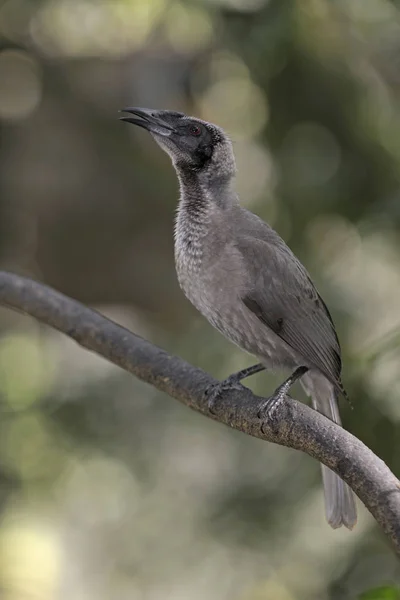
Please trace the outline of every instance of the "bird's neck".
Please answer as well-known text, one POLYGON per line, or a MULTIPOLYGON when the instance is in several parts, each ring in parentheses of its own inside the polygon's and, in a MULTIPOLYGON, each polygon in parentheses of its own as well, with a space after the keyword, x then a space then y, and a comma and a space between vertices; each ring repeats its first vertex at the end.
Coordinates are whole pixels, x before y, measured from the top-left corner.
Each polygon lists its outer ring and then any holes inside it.
POLYGON ((180 188, 180 199, 178 207, 175 229, 175 245, 176 253, 196 263, 201 263, 204 251, 204 241, 212 226, 214 213, 226 210, 232 203, 233 194, 231 188, 231 180, 227 178, 220 178, 213 181, 205 180, 201 173, 178 173, 180 188))

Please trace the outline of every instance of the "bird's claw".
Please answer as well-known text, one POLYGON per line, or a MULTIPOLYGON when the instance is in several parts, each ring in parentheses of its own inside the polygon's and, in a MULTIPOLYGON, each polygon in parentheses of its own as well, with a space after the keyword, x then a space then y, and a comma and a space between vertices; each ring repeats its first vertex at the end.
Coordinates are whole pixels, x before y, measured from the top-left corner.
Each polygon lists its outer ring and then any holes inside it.
POLYGON ((273 395, 267 398, 259 407, 257 414, 258 419, 262 420, 261 427, 261 432, 264 433, 264 422, 268 421, 273 415, 276 410, 286 396, 286 390, 279 390, 273 395))
POLYGON ((205 394, 207 398, 209 412, 212 414, 216 414, 213 408, 217 400, 221 397, 223 393, 234 390, 241 391, 245 389, 237 380, 228 378, 226 380, 212 384, 206 389, 205 394))

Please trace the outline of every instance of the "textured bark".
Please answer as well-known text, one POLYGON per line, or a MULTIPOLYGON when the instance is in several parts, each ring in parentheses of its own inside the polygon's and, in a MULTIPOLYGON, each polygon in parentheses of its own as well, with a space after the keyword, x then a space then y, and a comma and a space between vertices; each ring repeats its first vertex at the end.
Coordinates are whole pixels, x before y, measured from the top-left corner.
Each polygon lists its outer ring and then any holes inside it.
POLYGON ((289 397, 282 402, 274 413, 272 418, 261 428, 256 409, 263 400, 245 388, 224 394, 218 402, 212 415, 208 410, 205 389, 216 381, 205 372, 168 353, 89 308, 38 282, 8 272, 0 272, 0 304, 26 313, 72 338, 82 346, 105 358, 191 408, 211 418, 252 436, 302 451, 328 466, 342 477, 359 497, 385 532, 392 540, 396 549, 400 554, 400 483, 383 461, 379 458, 358 439, 317 412, 289 397))

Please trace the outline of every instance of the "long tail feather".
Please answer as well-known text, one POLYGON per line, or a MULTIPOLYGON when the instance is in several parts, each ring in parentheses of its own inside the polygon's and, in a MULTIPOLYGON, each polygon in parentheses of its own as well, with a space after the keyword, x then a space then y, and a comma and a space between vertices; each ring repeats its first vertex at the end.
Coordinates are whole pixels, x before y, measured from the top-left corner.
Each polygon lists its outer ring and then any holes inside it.
MULTIPOLYGON (((343 525, 351 530, 356 524, 357 520, 357 514, 354 496, 352 491, 346 483, 336 474, 324 465, 321 465, 323 478, 325 497, 325 508, 327 521, 334 528, 338 528, 343 525)), ((301 382, 306 392, 311 398, 312 404, 314 408, 338 424, 341 425, 337 399, 337 394, 332 385, 322 375, 311 373, 303 376, 301 382)))

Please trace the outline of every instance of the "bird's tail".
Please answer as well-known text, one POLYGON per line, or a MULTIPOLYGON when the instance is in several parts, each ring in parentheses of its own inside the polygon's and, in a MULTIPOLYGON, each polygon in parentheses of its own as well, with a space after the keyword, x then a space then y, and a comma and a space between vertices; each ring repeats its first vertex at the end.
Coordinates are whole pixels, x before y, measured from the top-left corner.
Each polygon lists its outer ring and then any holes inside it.
MULTIPOLYGON (((357 521, 357 515, 354 497, 353 493, 348 485, 337 475, 325 465, 321 465, 324 485, 326 518, 332 528, 337 528, 343 525, 349 529, 353 528, 357 521)), ((307 394, 310 396, 313 407, 336 423, 341 425, 337 399, 337 393, 331 383, 324 377, 318 373, 312 372, 304 375, 300 381, 307 394)))

